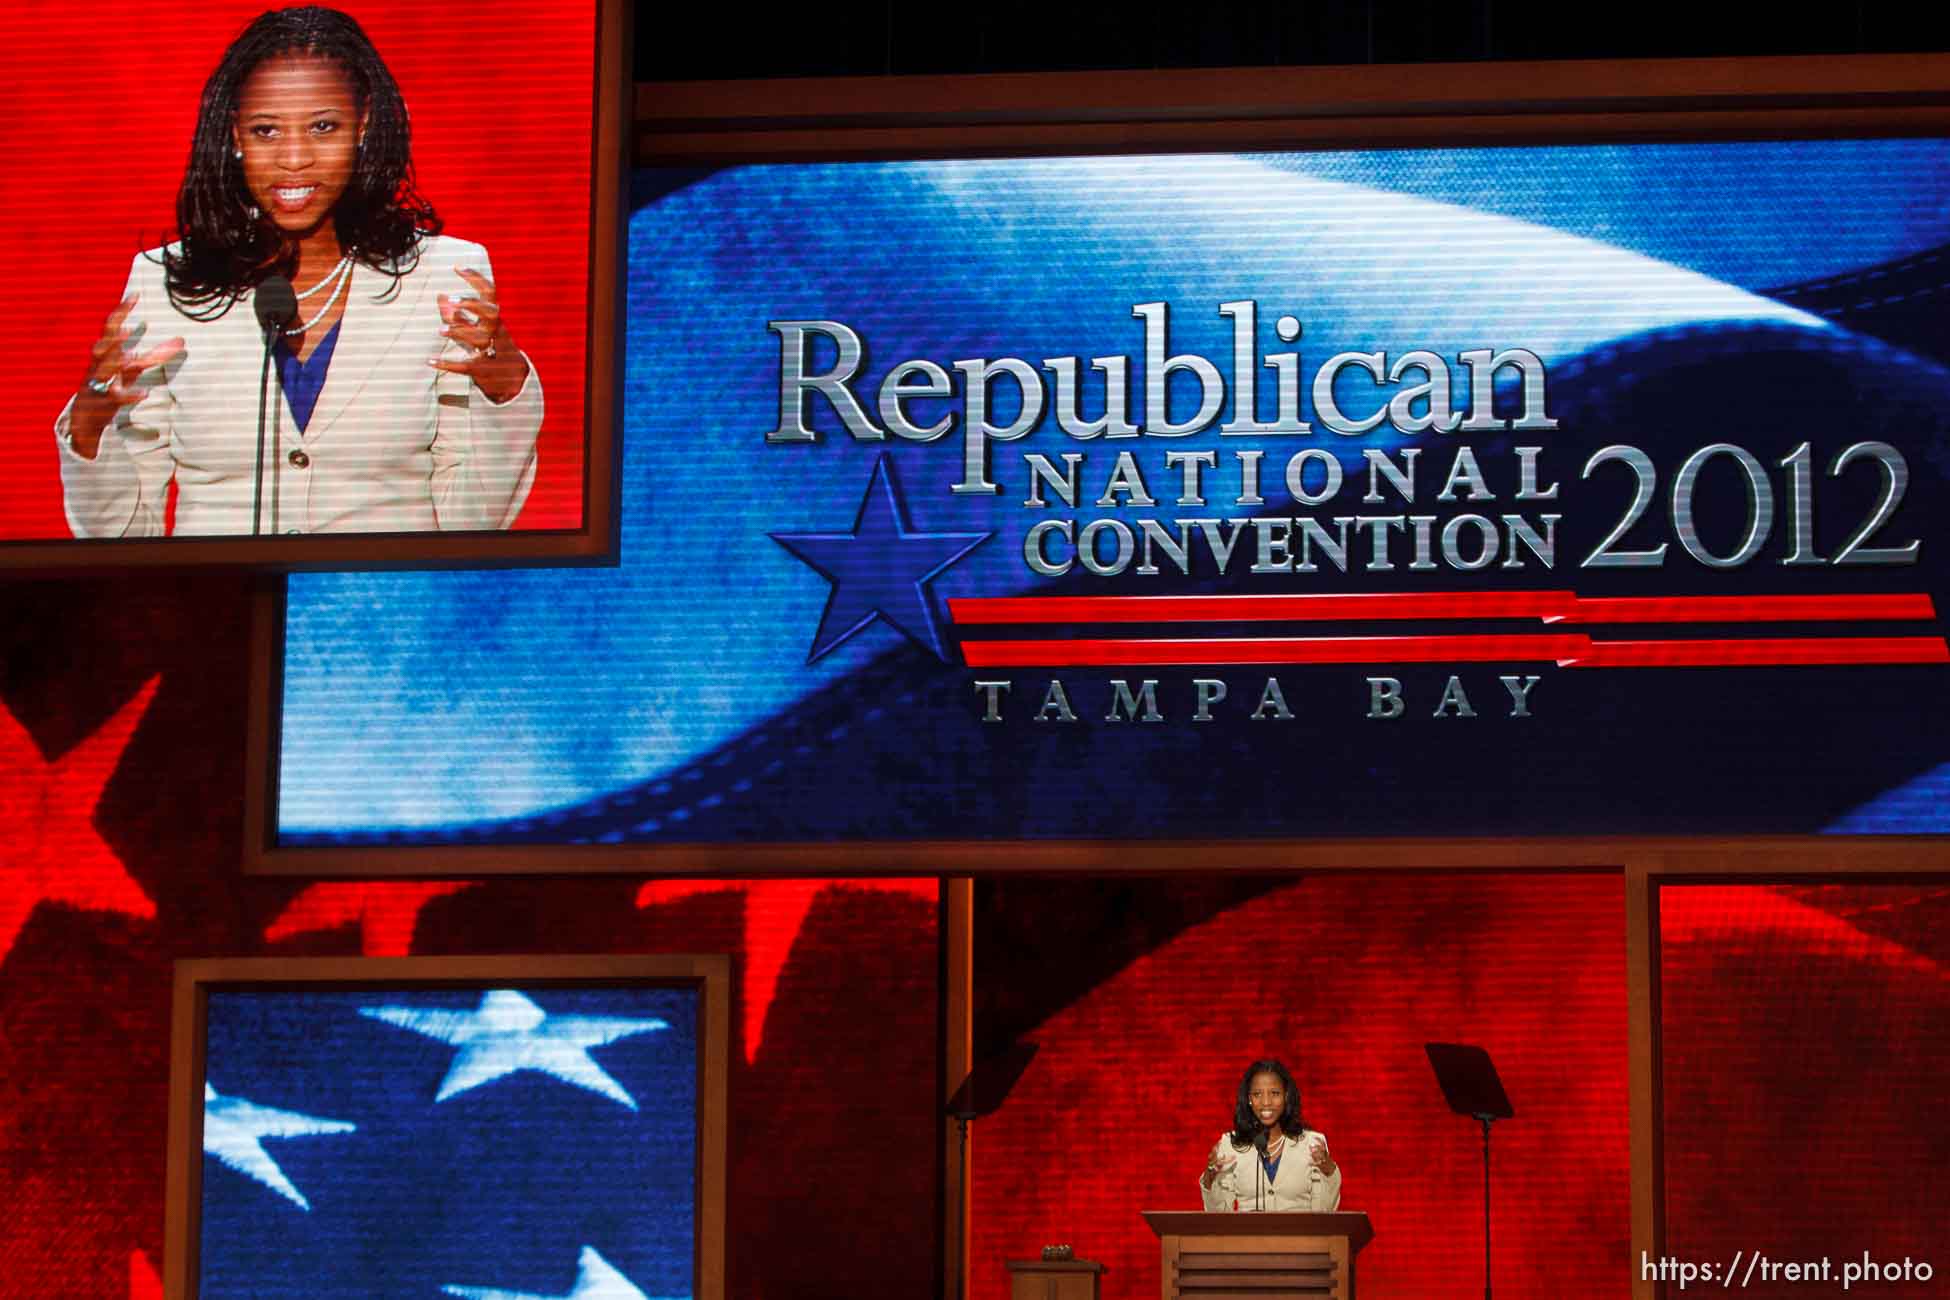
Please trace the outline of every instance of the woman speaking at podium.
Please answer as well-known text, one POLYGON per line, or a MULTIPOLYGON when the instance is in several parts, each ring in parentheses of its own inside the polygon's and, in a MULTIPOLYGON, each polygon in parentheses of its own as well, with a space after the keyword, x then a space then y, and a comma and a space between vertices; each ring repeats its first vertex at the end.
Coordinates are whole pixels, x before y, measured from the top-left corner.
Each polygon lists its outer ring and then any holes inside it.
POLYGON ((229 46, 205 86, 177 208, 178 241, 136 256, 122 303, 107 318, 77 392, 55 424, 68 520, 76 537, 162 536, 168 483, 176 482, 175 535, 496 529, 511 526, 534 479, 543 403, 539 380, 510 336, 481 246, 444 236, 434 208, 414 191, 407 110, 395 80, 356 21, 333 9, 305 7, 263 13, 229 46), (273 371, 265 423, 273 433, 260 451, 259 416, 267 335, 273 371), (296 294, 296 310, 272 308, 284 285, 259 300, 260 287, 282 277, 296 294), (284 316, 260 328, 259 314, 284 316))
POLYGON ((1247 1068, 1238 1087, 1232 1130, 1219 1135, 1199 1181, 1205 1209, 1210 1212, 1333 1212, 1339 1207, 1342 1176, 1323 1134, 1303 1127, 1299 1091, 1285 1065, 1271 1059, 1255 1061, 1247 1068))

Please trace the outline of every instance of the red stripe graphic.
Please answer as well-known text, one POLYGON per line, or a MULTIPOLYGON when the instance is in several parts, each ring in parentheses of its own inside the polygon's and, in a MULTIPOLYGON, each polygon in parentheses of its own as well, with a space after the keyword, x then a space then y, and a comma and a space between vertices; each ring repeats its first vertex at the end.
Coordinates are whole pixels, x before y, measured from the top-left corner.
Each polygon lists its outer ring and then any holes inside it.
POLYGON ((1652 623, 1890 620, 1934 620, 1936 615, 1931 597, 1923 593, 1894 594, 1605 598, 1576 597, 1563 621, 1589 624, 1608 623, 1652 623))
POLYGON ((967 666, 975 668, 1241 665, 1252 664, 1379 664, 1425 662, 1552 662, 1574 668, 1741 666, 1791 666, 1950 663, 1950 647, 1939 637, 1800 638, 1599 642, 1574 634, 1312 638, 1109 639, 964 641, 962 648, 967 666))
POLYGON ((1562 618, 1576 603, 1575 593, 1566 591, 1517 592, 1388 593, 1197 596, 1058 596, 951 598, 947 605, 956 624, 1007 624, 1262 621, 1381 620, 1428 618, 1562 618))
POLYGON ((1254 638, 986 641, 970 641, 963 644, 964 657, 970 667, 1195 665, 1218 664, 1345 664, 1356 663, 1562 660, 1589 654, 1592 642, 1582 634, 1312 638, 1254 638))
POLYGON ((1940 637, 1883 638, 1790 638, 1731 640, 1627 641, 1592 642, 1589 654, 1563 661, 1563 666, 1578 668, 1744 666, 1804 666, 1950 663, 1950 649, 1940 637))
POLYGON ((1588 598, 1569 591, 1164 596, 1047 596, 952 598, 947 602, 952 620, 959 625, 1110 623, 1238 622, 1471 618, 1528 618, 1580 624, 1892 620, 1932 620, 1937 616, 1928 594, 1703 596, 1588 598))

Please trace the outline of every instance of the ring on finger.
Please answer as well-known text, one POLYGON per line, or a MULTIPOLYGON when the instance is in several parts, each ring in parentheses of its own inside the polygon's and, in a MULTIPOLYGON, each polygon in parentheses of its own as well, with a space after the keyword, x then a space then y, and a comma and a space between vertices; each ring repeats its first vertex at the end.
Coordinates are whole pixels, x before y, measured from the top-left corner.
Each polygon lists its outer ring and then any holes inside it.
POLYGON ((85 386, 88 391, 99 396, 106 396, 110 394, 112 386, 112 380, 105 379, 98 377, 91 377, 86 381, 85 386))

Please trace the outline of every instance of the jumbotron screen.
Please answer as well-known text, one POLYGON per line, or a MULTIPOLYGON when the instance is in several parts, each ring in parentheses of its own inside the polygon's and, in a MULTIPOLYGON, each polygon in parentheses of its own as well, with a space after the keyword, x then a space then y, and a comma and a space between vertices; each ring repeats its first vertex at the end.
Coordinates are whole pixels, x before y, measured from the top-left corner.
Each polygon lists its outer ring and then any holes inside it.
MULTIPOLYGON (((0 448, 0 563, 124 563, 129 546, 50 547, 45 543, 277 538, 287 559, 316 535, 402 534, 392 560, 421 555, 411 535, 574 532, 583 528, 591 285, 598 4, 489 0, 453 16, 390 0, 348 0, 340 6, 269 7, 261 0, 219 0, 200 6, 10 6, 0 22, 0 64, 17 133, 0 190, 20 266, 35 268, 0 319, 0 345, 11 359, 0 448)), ((247 559, 271 553, 233 544, 215 558, 247 559)))
POLYGON ((620 566, 604 571, 295 575, 288 590, 274 823, 279 846, 478 843, 711 844, 1414 835, 1946 832, 1945 508, 1950 342, 1937 292, 1950 219, 1950 143, 1926 138, 755 165, 638 173, 630 233, 620 566))
MULTIPOLYGON (((1480 1124, 1450 1110, 1424 1048, 1433 1040, 1481 1047, 1515 1114, 1492 1131, 1493 1294, 1504 1299, 1629 1295, 1630 1199, 1624 896, 1619 874, 1365 873, 1278 879, 1157 877, 1116 881, 1014 876, 977 885, 975 1031, 978 1059, 1022 1040, 1039 1049, 998 1109, 972 1124, 971 1300, 1004 1300, 1010 1278, 995 1261, 1035 1259, 1044 1243, 1072 1243, 1077 1257, 1105 1264, 1104 1296, 1135 1298, 1159 1293, 1160 1246, 1137 1212, 1215 1208, 1201 1190, 1202 1169, 1233 1123, 1242 1074, 1256 1061, 1278 1061, 1293 1081, 1299 1122, 1330 1147, 1339 1181, 1320 1204, 1368 1216, 1375 1235, 1356 1260, 1359 1296, 1432 1299, 1482 1294, 1484 1137, 1480 1124)), ((1264 1194, 1257 1173, 1232 1181, 1246 1207, 1264 1194)), ((1249 1148, 1236 1159, 1242 1173, 1259 1162, 1249 1148)))
POLYGON ((481 1297, 546 1293, 689 1296, 696 1286, 700 995, 696 989, 635 987, 482 988, 220 989, 209 993, 200 1118, 201 1166, 195 1295, 199 1300, 368 1294, 433 1294, 481 1297))

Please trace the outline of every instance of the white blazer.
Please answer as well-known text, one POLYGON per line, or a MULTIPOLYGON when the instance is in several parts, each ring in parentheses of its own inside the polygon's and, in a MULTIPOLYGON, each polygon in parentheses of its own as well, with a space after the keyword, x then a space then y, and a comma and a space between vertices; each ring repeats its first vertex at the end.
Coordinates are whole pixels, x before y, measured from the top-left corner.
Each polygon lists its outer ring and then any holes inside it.
POLYGON ((1304 1127, 1296 1140, 1288 1139, 1275 1177, 1267 1178, 1257 1151, 1250 1146, 1243 1152, 1233 1149, 1230 1130, 1220 1136, 1207 1160, 1214 1163, 1229 1155, 1237 1163, 1217 1177, 1210 1188, 1199 1182, 1204 1209, 1209 1212, 1333 1212, 1339 1208, 1343 1172, 1337 1163, 1334 1174, 1325 1176, 1312 1162, 1311 1147, 1327 1148, 1325 1135, 1304 1127))
MULTIPOLYGON (((397 281, 364 265, 355 265, 327 376, 306 428, 300 433, 273 368, 262 481, 262 530, 267 533, 480 530, 510 527, 533 483, 544 398, 532 366, 518 395, 499 405, 488 401, 467 376, 432 369, 428 358, 469 356, 465 348, 444 337, 436 297, 472 294, 460 267, 492 277, 485 249, 468 241, 436 236, 424 242, 417 267, 397 281)), ((93 460, 82 459, 66 442, 72 399, 55 424, 67 518, 76 537, 161 536, 168 482, 178 484, 175 535, 248 534, 253 528, 258 396, 263 351, 252 292, 214 320, 195 320, 177 311, 166 293, 159 249, 135 257, 125 294, 138 299, 128 318, 135 350, 181 335, 184 354, 140 377, 148 394, 116 414, 93 460)))

